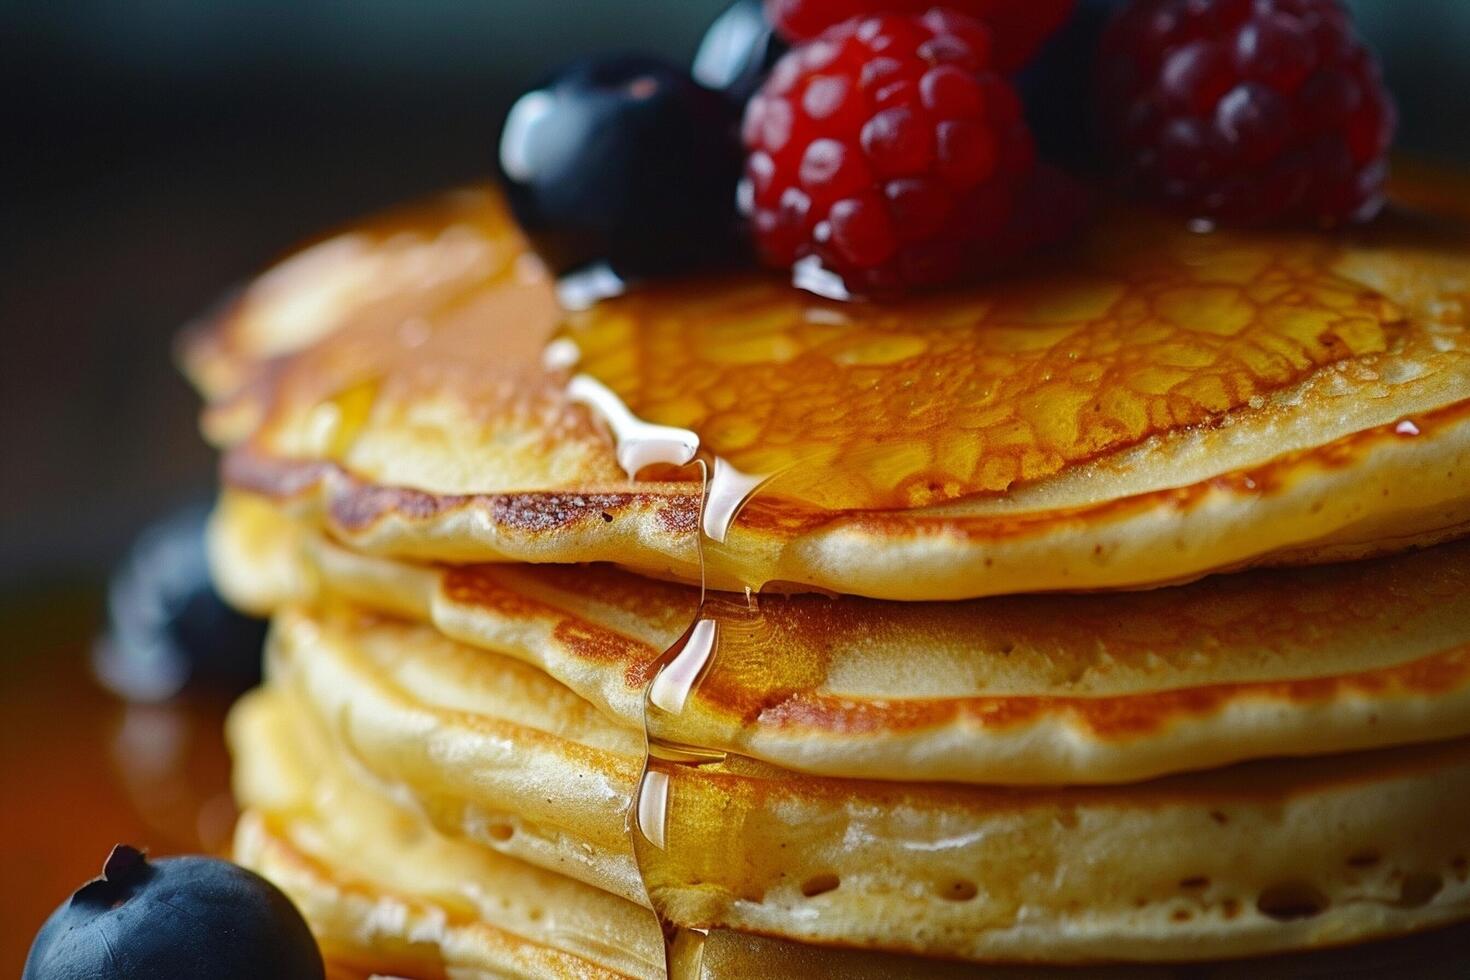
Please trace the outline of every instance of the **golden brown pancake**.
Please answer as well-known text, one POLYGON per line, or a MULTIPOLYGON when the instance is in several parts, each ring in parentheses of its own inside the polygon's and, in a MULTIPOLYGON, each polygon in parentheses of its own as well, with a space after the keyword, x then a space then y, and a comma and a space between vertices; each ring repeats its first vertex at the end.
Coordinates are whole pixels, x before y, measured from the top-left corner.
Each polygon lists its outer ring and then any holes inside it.
POLYGON ((447 561, 616 562, 651 575, 697 580, 700 483, 694 470, 648 465, 634 484, 619 463, 633 419, 688 434, 731 488, 759 485, 722 542, 705 548, 711 585, 821 589, 895 599, 949 599, 1001 593, 1135 587, 1182 580, 1223 569, 1356 558, 1450 538, 1470 529, 1470 225, 1460 213, 1398 213, 1364 238, 1229 232, 1197 237, 1148 214, 1111 209, 1079 245, 1022 276, 892 305, 830 304, 755 274, 652 284, 562 320, 543 272, 526 254, 495 193, 478 189, 330 240, 270 272, 186 345, 185 362, 211 400, 204 427, 228 452, 224 472, 230 485, 275 497, 361 551, 447 561), (537 358, 555 333, 558 361, 537 358))
MULTIPOLYGON (((251 803, 237 830, 235 858, 277 881, 303 910, 342 980, 389 972, 419 978, 661 976, 659 938, 650 913, 636 905, 438 833, 417 812, 389 798, 321 748, 320 739, 290 737, 298 725, 284 714, 279 700, 264 692, 245 699, 230 722, 240 764, 235 776, 240 796, 251 803)), ((809 946, 717 929, 698 948, 688 932, 676 939, 673 956, 686 977, 713 980, 782 975, 817 980, 824 978, 972 977, 983 980, 1207 980, 1389 975, 1389 971, 1417 977, 1451 977, 1470 937, 1463 929, 1373 947, 1204 966, 979 966, 847 949, 809 946)))
MULTIPOLYGON (((1022 784, 1122 782, 1264 756, 1320 754, 1470 735, 1470 541, 1385 559, 1327 567, 1254 572, 1144 593, 1003 597, 948 603, 905 603, 813 595, 760 597, 752 607, 743 596, 713 594, 700 614, 721 624, 717 654, 679 716, 677 741, 752 756, 789 768, 833 776, 1022 784)), ((686 631, 700 602, 697 588, 650 581, 606 566, 428 566, 357 554, 289 523, 265 500, 227 494, 214 518, 213 547, 217 581, 231 599, 262 612, 327 594, 432 624, 445 635, 540 667, 626 728, 641 728, 644 690, 658 657, 686 631)))
POLYGON ((350 770, 348 757, 331 755, 307 715, 292 715, 268 692, 255 692, 237 705, 230 719, 236 796, 250 808, 236 830, 235 859, 266 873, 292 895, 307 916, 327 956, 381 972, 421 977, 464 964, 524 976, 645 976, 662 966, 662 943, 655 920, 647 910, 602 891, 481 848, 459 844, 432 831, 414 811, 379 792, 350 770))
MULTIPOLYGON (((1179 960, 1243 955, 1350 942, 1455 921, 1470 912, 1470 743, 1459 741, 1305 760, 1267 761, 1119 787, 1028 789, 844 780, 800 775, 736 756, 711 765, 668 769, 668 810, 639 814, 641 827, 657 826, 664 859, 637 869, 625 822, 642 762, 641 735, 611 723, 565 687, 516 660, 452 643, 429 629, 340 610, 279 615, 273 632, 267 696, 293 727, 287 741, 304 745, 325 732, 323 757, 350 759, 392 796, 420 811, 444 834, 546 868, 638 902, 647 891, 674 923, 688 927, 724 927, 805 941, 980 960, 1179 960)), ((367 861, 396 862, 397 849, 362 841, 367 861)), ((246 775, 244 803, 261 807, 246 775)), ((237 736, 236 751, 248 755, 253 743, 237 736)))
POLYGON ((273 618, 267 684, 234 714, 243 860, 270 873, 300 900, 332 957, 366 968, 449 975, 658 976, 665 950, 650 909, 681 934, 673 955, 705 975, 930 975, 929 963, 1159 964, 1317 949, 1424 930, 1470 916, 1470 544, 1470 367, 1470 210, 1465 195, 1414 183, 1390 218, 1355 236, 1252 232, 1195 235, 1156 215, 1109 204, 1079 242, 1003 279, 887 304, 832 304, 753 272, 658 282, 566 312, 492 189, 471 189, 352 228, 284 261, 190 334, 182 357, 207 399, 204 428, 227 453, 212 550, 222 591, 273 618), (711 930, 702 965, 690 930, 711 930))

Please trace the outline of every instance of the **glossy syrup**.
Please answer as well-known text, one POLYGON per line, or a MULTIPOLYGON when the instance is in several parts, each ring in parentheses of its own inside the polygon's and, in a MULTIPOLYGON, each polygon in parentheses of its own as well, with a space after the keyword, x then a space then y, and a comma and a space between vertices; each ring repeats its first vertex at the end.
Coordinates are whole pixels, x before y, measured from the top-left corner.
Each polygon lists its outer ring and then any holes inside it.
POLYGON ((687 926, 711 923, 718 912, 704 909, 689 866, 713 857, 683 851, 699 823, 723 819, 680 794, 692 770, 724 768, 739 761, 687 738, 686 708, 724 664, 748 664, 766 648, 758 591, 769 583, 743 575, 735 551, 722 546, 741 512, 781 521, 802 510, 883 509, 938 505, 1053 475, 1073 464, 1252 404, 1332 361, 1385 349, 1402 316, 1389 303, 1333 273, 1334 249, 1312 240, 1247 241, 1119 220, 1106 241, 1085 243, 1061 271, 889 306, 829 303, 758 277, 658 284, 623 295, 593 289, 575 303, 542 358, 545 368, 565 378, 567 395, 606 423, 624 473, 697 483, 699 507, 690 545, 700 572, 699 602, 684 633, 652 665, 643 692, 644 766, 626 821, 646 895, 664 931, 669 976, 699 976, 702 934, 687 926), (710 580, 746 586, 746 594, 706 591, 710 580))
POLYGON ((568 312, 560 335, 579 351, 579 371, 605 389, 629 415, 653 425, 698 435, 700 449, 770 497, 808 510, 885 509, 937 505, 1057 475, 1079 463, 1253 405, 1336 361, 1385 351, 1405 319, 1385 298, 1337 274, 1340 248, 1322 238, 1200 235, 1137 215, 1111 214, 1063 262, 1000 281, 882 305, 825 301, 766 277, 739 276, 654 283, 568 312))
POLYGON ((619 464, 631 480, 648 467, 674 468, 697 474, 699 489, 698 516, 691 540, 700 572, 700 589, 689 627, 651 664, 641 698, 645 757, 625 823, 644 888, 663 935, 666 973, 673 980, 700 977, 705 928, 679 925, 690 917, 675 912, 665 900, 665 884, 677 881, 678 821, 680 776, 692 768, 722 766, 730 756, 723 750, 703 748, 683 734, 682 718, 696 690, 717 668, 722 652, 732 645, 758 643, 763 624, 757 595, 749 588, 743 597, 708 592, 704 579, 706 551, 720 546, 740 510, 756 495, 769 478, 742 473, 723 459, 704 450, 696 433, 686 429, 646 422, 633 414, 615 393, 593 376, 578 371, 581 355, 574 342, 564 337, 549 343, 542 361, 549 370, 567 373, 566 396, 597 414, 612 432, 619 464))

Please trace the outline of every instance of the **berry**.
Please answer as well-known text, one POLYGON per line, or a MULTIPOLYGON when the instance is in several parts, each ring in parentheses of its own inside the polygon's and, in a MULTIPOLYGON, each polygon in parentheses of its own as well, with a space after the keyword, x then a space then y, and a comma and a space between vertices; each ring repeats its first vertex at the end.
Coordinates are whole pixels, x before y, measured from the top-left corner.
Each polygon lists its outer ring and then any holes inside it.
POLYGON ((735 110, 717 93, 702 88, 680 70, 654 58, 627 56, 576 62, 521 97, 509 112, 500 141, 499 158, 507 198, 523 230, 552 271, 561 274, 603 262, 621 276, 635 278, 686 270, 725 257, 735 240, 734 192, 740 159, 735 146, 735 110))
MULTIPOLYGON (((983 21, 994 33, 993 63, 1001 73, 1010 74, 1020 69, 1048 36, 1067 19, 1075 0, 948 0, 943 6, 983 21)), ((765 0, 768 18, 785 37, 793 41, 811 40, 831 26, 853 17, 881 14, 918 15, 934 6, 933 0, 765 0)))
POLYGON ((307 926, 288 898, 264 878, 229 862, 206 857, 179 857, 150 862, 136 849, 118 844, 106 860, 102 876, 83 885, 50 916, 34 939, 21 980, 140 980, 167 977, 177 980, 243 980, 268 977, 284 980, 320 980, 324 975, 323 959, 307 926))
POLYGON ((788 50, 787 46, 765 17, 760 0, 737 0, 711 24, 700 43, 691 71, 694 80, 705 87, 721 91, 736 104, 743 105, 759 86, 775 63, 788 50))
POLYGON ((851 293, 878 294, 940 284, 1014 249, 1006 235, 1016 195, 1033 173, 1035 156, 1014 90, 989 66, 990 33, 980 22, 938 8, 918 17, 880 15, 843 22, 784 56, 747 108, 742 131, 748 154, 739 197, 763 261, 772 267, 810 269, 814 262, 837 275, 851 293))
POLYGON ((121 568, 112 577, 108 590, 108 634, 95 650, 94 665, 99 678, 117 693, 134 700, 155 701, 170 698, 189 683, 211 683, 236 691, 258 684, 266 623, 235 611, 222 600, 211 584, 204 542, 207 508, 189 507, 142 532, 121 568))
POLYGON ((1381 207, 1396 113, 1374 56, 1357 37, 1346 9, 1336 0, 1138 0, 1111 22, 1103 38, 1100 65, 1101 120, 1122 168, 1140 190, 1193 217, 1249 224, 1292 219, 1330 224, 1371 218, 1381 207))

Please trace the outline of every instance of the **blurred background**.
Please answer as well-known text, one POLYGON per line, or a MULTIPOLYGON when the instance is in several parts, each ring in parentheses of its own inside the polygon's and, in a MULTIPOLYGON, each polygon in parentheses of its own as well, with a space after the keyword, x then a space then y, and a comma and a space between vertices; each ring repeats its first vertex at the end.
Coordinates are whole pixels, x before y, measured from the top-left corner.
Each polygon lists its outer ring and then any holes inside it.
MULTIPOLYGON (((103 584, 141 525, 209 495, 215 462, 194 431, 196 401, 171 365, 170 340, 181 325, 296 242, 373 209, 489 173, 501 115, 518 92, 547 68, 578 55, 637 46, 686 63, 721 0, 0 0, 0 632, 0 768, 8 793, 0 815, 0 973, 14 974, 45 911, 97 868, 111 843, 125 839, 167 851, 220 848, 232 818, 218 724, 228 692, 162 705, 122 704, 85 681, 85 655, 102 620, 103 584)), ((1363 30, 1381 50, 1402 108, 1404 153, 1440 161, 1470 161, 1470 0, 1354 0, 1363 30)), ((218 645, 220 613, 207 611, 189 628, 218 645)), ((260 637, 236 631, 253 664, 260 637)), ((169 588, 145 577, 138 588, 169 588)))

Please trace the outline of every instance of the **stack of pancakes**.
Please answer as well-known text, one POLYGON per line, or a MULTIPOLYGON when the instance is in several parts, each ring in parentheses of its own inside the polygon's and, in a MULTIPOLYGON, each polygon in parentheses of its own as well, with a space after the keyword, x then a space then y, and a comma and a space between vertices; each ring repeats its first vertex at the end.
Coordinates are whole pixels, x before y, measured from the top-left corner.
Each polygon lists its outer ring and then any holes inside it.
MULTIPOLYGON (((1196 976, 1270 976, 1264 957, 1384 939, 1470 918, 1470 540, 1470 407, 1470 193, 1433 180, 1399 188, 1399 205, 1368 234, 1189 233, 1151 215, 1105 208, 1083 242, 1003 281, 873 307, 821 301, 756 273, 659 283, 568 311, 492 189, 467 190, 330 237, 283 261, 184 338, 183 362, 208 401, 203 428, 226 453, 211 550, 219 586, 238 605, 273 615, 265 686, 237 706, 230 723, 242 815, 235 853, 297 899, 331 959, 361 970, 417 976, 1042 976, 1087 963, 1085 976, 1172 976, 1168 963, 1222 961, 1196 976)), ((1289 976, 1427 956, 1392 944, 1275 961, 1289 976)))

